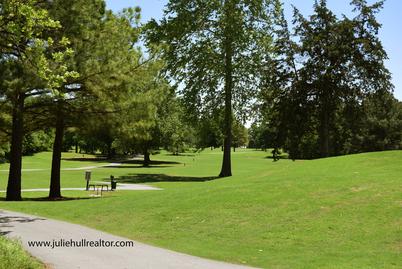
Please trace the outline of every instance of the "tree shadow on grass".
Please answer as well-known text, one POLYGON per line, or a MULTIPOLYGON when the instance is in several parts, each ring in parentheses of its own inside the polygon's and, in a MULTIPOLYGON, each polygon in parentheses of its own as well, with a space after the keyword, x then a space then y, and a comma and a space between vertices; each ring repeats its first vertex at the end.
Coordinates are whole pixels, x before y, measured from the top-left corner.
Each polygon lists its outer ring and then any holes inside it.
POLYGON ((108 162, 109 160, 105 157, 94 157, 80 158, 76 157, 78 158, 63 158, 61 159, 65 161, 69 161, 86 162, 108 162))
MULTIPOLYGON (((28 198, 24 198, 23 197, 22 202, 59 202, 68 201, 87 200, 103 198, 109 198, 109 196, 103 196, 101 197, 64 197, 57 199, 51 199, 48 197, 40 197, 28 198)), ((6 200, 3 196, 1 199, 0 197, 0 201, 2 201, 6 202, 6 200)))
POLYGON ((216 179, 219 177, 198 177, 178 176, 174 176, 163 174, 130 174, 128 175, 119 177, 117 180, 118 183, 142 183, 163 182, 202 182, 211 181, 216 179))
MULTIPOLYGON (((283 156, 278 156, 277 159, 280 160, 288 160, 289 159, 287 155, 283 156)), ((270 159, 274 160, 273 156, 268 156, 264 158, 269 159, 270 159)))
POLYGON ((164 168, 171 167, 174 165, 182 164, 183 163, 172 161, 165 161, 151 160, 149 164, 149 166, 145 167, 143 165, 143 160, 141 159, 128 160, 123 158, 109 159, 105 157, 92 157, 94 158, 88 157, 90 158, 64 158, 61 160, 67 161, 88 162, 111 163, 115 163, 128 164, 126 165, 114 165, 102 167, 103 168, 164 168), (133 166, 135 165, 139 165, 137 166, 133 166))
POLYGON ((145 166, 147 167, 140 165, 141 166, 127 165, 115 165, 99 167, 102 169, 114 168, 118 168, 123 169, 121 168, 127 169, 131 169, 148 168, 168 168, 173 166, 165 165, 153 165, 145 166))
MULTIPOLYGON (((181 164, 180 162, 170 161, 165 161, 151 160, 149 164, 152 165, 166 165, 181 164)), ((143 160, 137 159, 133 160, 122 161, 122 163, 127 164, 137 164, 141 165, 143 164, 143 160)))
POLYGON ((138 168, 166 168, 171 167, 174 165, 178 165, 183 163, 172 161, 150 161, 149 165, 145 167, 144 165, 143 167, 143 160, 128 160, 119 162, 126 165, 117 165, 105 166, 101 168, 138 168))
POLYGON ((197 154, 185 153, 176 154, 171 153, 166 155, 169 155, 167 156, 182 157, 195 157, 196 155, 197 154))

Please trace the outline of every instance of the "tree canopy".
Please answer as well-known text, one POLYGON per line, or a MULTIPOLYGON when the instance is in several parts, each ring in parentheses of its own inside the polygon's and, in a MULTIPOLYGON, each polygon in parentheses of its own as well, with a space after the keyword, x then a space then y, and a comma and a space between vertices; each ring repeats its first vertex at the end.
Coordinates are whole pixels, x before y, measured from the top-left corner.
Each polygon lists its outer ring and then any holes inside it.
POLYGON ((195 112, 200 115, 209 113, 217 108, 224 108, 224 126, 222 131, 224 138, 224 154, 220 177, 232 176, 230 150, 232 142, 232 123, 234 114, 244 118, 246 109, 259 89, 261 78, 261 72, 264 62, 264 55, 269 52, 272 41, 272 30, 275 17, 281 9, 279 1, 272 0, 256 1, 229 0, 223 1, 194 1, 182 0, 180 1, 169 1, 165 10, 165 16, 159 23, 153 20, 148 24, 148 44, 151 48, 156 43, 167 63, 166 70, 169 77, 182 86, 181 92, 188 110, 195 112))

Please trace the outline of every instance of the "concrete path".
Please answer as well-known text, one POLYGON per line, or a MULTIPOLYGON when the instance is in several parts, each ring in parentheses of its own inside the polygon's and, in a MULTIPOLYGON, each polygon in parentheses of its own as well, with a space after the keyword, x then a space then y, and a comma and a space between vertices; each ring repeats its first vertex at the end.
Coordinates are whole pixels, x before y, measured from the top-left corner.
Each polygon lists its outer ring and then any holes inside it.
POLYGON ((50 242, 62 240, 68 241, 72 240, 79 241, 83 240, 95 242, 101 240, 113 242, 128 240, 128 239, 112 235, 82 226, 25 214, 0 210, 0 233, 11 238, 20 238, 24 247, 34 256, 38 258, 52 268, 58 269, 89 268, 105 269, 112 268, 118 269, 122 268, 149 269, 169 268, 176 269, 234 269, 247 268, 247 267, 204 259, 159 248, 134 241, 129 241, 134 245, 131 247, 102 247, 98 248, 92 247, 57 247, 52 249, 51 247, 28 247, 28 241, 48 241, 50 242))
MULTIPOLYGON (((123 190, 130 191, 151 190, 163 190, 163 189, 146 185, 142 184, 134 184, 118 183, 117 186, 117 191, 123 190)), ((50 188, 38 188, 34 189, 23 189, 20 191, 25 192, 48 192, 50 188)), ((83 188, 61 188, 62 191, 84 191, 87 189, 83 188)), ((5 190, 0 190, 0 193, 4 193, 7 191, 5 190)), ((95 182, 97 183, 104 184, 108 184, 105 182, 95 182)))

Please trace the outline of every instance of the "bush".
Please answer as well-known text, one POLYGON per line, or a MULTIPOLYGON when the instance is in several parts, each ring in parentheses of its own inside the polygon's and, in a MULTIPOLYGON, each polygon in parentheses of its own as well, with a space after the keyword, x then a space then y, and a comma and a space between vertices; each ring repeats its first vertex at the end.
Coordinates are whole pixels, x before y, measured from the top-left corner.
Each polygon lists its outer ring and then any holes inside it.
POLYGON ((39 131, 27 135, 24 137, 23 146, 23 155, 32 155, 39 152, 52 150, 51 149, 53 144, 54 136, 52 131, 39 131))

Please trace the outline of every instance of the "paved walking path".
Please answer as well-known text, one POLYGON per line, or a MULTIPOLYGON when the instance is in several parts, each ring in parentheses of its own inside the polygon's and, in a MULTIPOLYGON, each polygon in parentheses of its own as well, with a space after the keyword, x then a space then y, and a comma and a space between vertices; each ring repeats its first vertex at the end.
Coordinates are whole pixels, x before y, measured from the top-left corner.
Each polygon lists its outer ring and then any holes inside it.
POLYGON ((148 269, 170 268, 175 269, 240 269, 245 267, 196 257, 147 245, 139 242, 133 241, 134 247, 86 248, 73 247, 69 248, 29 247, 27 241, 50 241, 63 239, 67 241, 71 239, 76 241, 87 240, 124 241, 129 239, 116 236, 103 232, 78 225, 10 211, 0 210, 0 233, 12 238, 20 238, 24 247, 34 256, 55 269, 90 268, 104 269, 111 268, 119 269, 123 268, 148 269))

